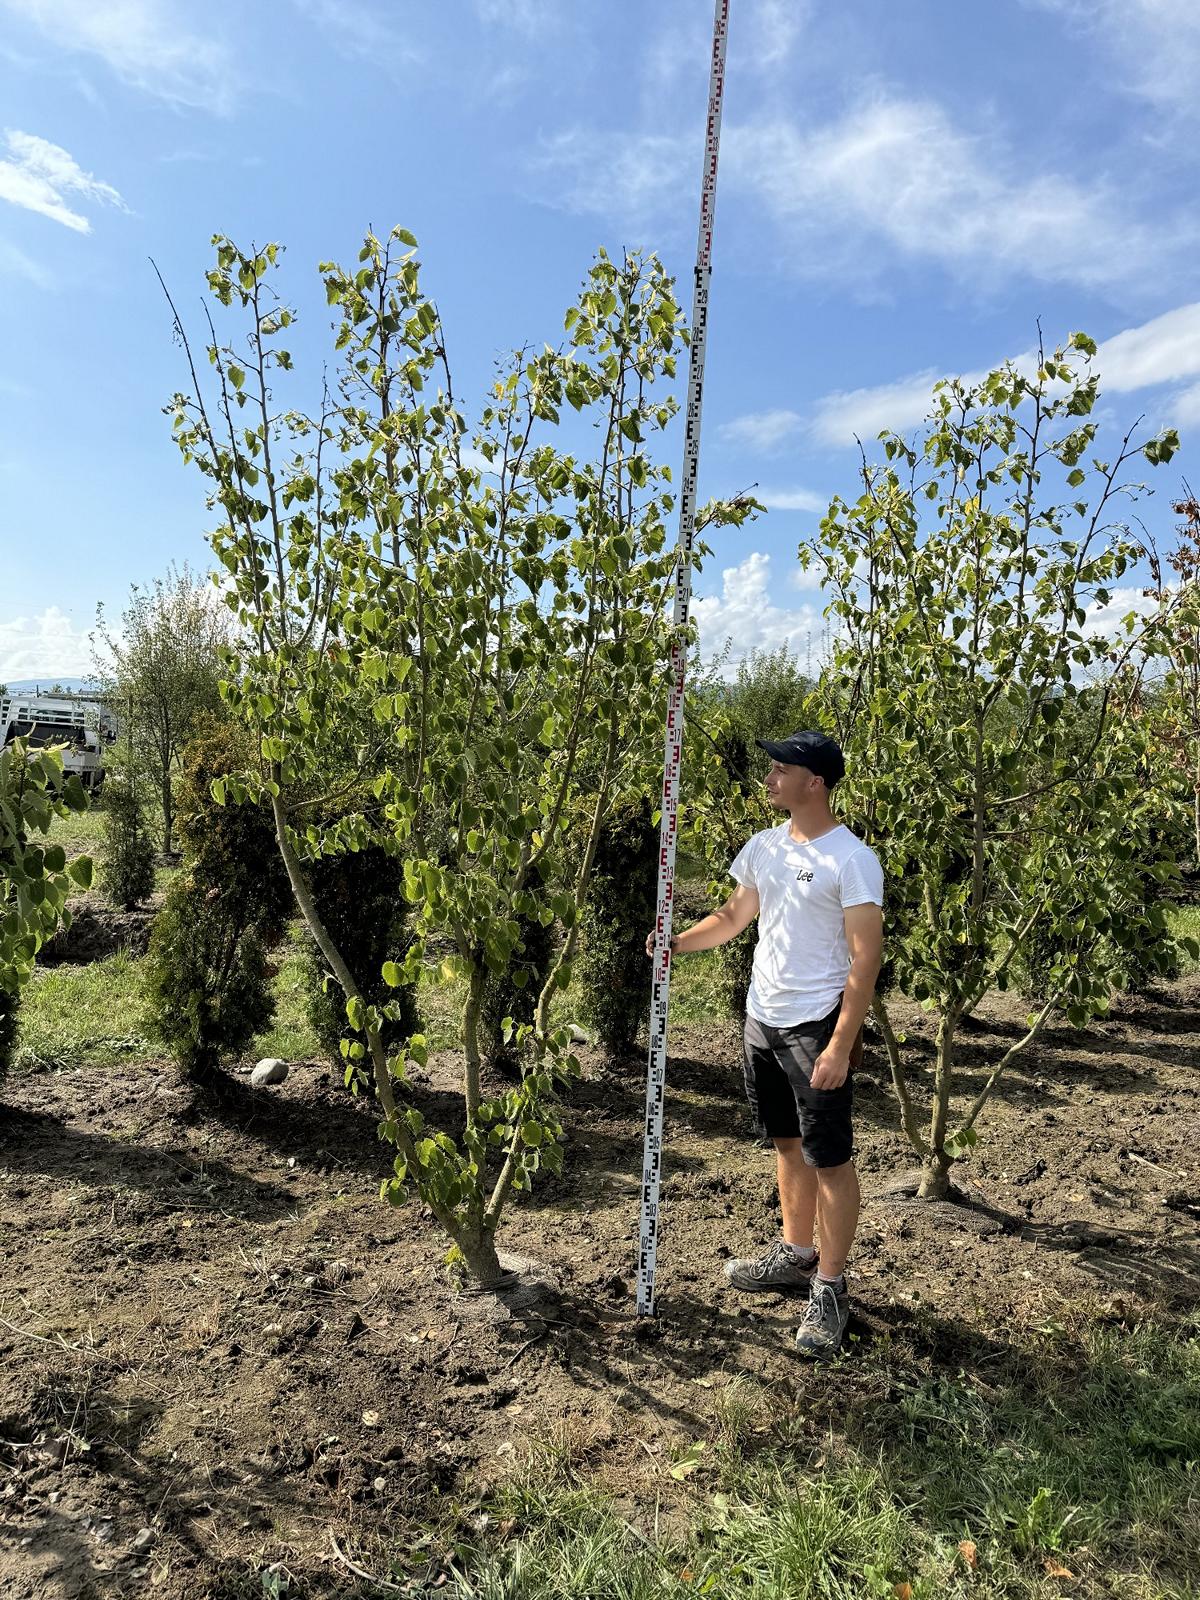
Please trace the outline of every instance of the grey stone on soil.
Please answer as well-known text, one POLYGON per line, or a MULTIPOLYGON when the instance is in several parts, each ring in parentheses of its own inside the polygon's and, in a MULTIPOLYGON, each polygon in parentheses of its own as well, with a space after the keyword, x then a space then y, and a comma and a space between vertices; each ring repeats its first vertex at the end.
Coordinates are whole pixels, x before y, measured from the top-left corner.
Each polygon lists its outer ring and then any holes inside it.
POLYGON ((281 1083, 286 1080, 289 1072, 288 1062, 278 1058, 265 1058, 257 1063, 250 1076, 250 1084, 255 1087, 269 1086, 281 1083))

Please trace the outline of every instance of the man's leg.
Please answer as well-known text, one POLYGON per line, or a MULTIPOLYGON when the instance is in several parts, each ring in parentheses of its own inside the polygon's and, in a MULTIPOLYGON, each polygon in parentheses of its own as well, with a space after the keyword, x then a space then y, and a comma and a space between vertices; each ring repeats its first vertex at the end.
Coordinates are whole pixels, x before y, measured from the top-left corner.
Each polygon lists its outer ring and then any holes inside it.
POLYGON ((776 1030, 768 1029, 748 1016, 745 1031, 745 1069, 747 1094, 753 1118, 770 1133, 777 1150, 777 1167, 784 1236, 770 1245, 762 1256, 728 1260, 725 1269, 727 1280, 739 1290, 808 1290, 816 1267, 811 1248, 817 1197, 816 1177, 803 1161, 798 1107, 788 1078, 778 1058, 776 1030))
POLYGON ((810 1168, 818 1193, 820 1244, 820 1269, 822 1277, 828 1280, 840 1277, 844 1270, 858 1225, 861 1205, 860 1189, 854 1162, 848 1161, 833 1167, 810 1168))
POLYGON ((818 1202, 818 1173, 804 1159, 801 1138, 778 1138, 774 1140, 777 1157, 778 1189, 783 1222, 782 1237, 789 1245, 810 1249, 814 1243, 814 1226, 818 1202))

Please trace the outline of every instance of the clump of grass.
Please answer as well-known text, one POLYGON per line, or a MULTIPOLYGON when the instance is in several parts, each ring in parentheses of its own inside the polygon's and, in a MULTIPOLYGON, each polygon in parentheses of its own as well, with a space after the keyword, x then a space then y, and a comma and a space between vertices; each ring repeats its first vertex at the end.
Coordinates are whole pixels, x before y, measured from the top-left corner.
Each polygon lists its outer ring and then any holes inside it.
MULTIPOLYGON (((1200 905, 1171 906, 1168 911, 1168 930, 1174 938, 1190 937, 1200 942, 1200 905)), ((1184 973, 1191 972, 1200 968, 1200 963, 1185 954, 1180 965, 1184 973)))
MULTIPOLYGON (((664 1476, 632 1508, 601 1472, 537 1471, 537 1452, 498 1497, 496 1526, 513 1531, 507 1542, 465 1551, 455 1577, 461 1600, 646 1600, 651 1597, 711 1595, 719 1600, 858 1600, 907 1594, 914 1600, 970 1595, 975 1600, 1050 1600, 1072 1574, 1075 1592, 1140 1600, 1194 1598, 1194 1553, 1200 1546, 1200 1512, 1194 1483, 1200 1454, 1200 1344, 1196 1322, 1113 1327, 1080 1315, 1074 1324, 1021 1335, 986 1363, 986 1380, 970 1367, 934 1376, 883 1346, 857 1354, 863 1401, 846 1405, 846 1430, 815 1458, 782 1419, 767 1435, 746 1425, 763 1414, 746 1385, 733 1385, 718 1396, 712 1437, 683 1485, 664 1476)), ((848 1360, 837 1381, 843 1388, 853 1371, 848 1360)))
POLYGON ((104 960, 86 965, 35 968, 33 978, 24 991, 19 1015, 14 1065, 18 1071, 49 1067, 61 1068, 82 1064, 109 1065, 155 1054, 147 1039, 147 1017, 142 992, 139 960, 121 950, 104 960))
POLYGON ((291 1062, 322 1059, 324 1052, 307 1015, 309 983, 305 965, 305 942, 309 937, 301 922, 295 921, 289 927, 284 943, 272 954, 276 969, 272 984, 275 1001, 275 1014, 270 1026, 255 1037, 247 1053, 257 1059, 275 1057, 291 1062))
POLYGON ((99 864, 105 849, 105 814, 102 801, 94 800, 87 811, 71 812, 64 816, 57 816, 52 820, 49 837, 66 850, 68 858, 87 853, 99 864))

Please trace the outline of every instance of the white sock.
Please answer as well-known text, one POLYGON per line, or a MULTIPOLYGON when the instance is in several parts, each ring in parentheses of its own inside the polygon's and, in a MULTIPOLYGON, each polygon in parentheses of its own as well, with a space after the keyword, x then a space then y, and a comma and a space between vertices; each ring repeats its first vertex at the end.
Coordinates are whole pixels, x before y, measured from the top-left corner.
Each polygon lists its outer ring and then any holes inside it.
POLYGON ((817 1281, 825 1285, 839 1289, 844 1288, 845 1284, 844 1273, 831 1277, 821 1271, 817 1271, 817 1281))
POLYGON ((784 1242, 794 1255, 805 1264, 809 1263, 816 1259, 817 1253, 815 1247, 795 1244, 785 1239, 784 1242))

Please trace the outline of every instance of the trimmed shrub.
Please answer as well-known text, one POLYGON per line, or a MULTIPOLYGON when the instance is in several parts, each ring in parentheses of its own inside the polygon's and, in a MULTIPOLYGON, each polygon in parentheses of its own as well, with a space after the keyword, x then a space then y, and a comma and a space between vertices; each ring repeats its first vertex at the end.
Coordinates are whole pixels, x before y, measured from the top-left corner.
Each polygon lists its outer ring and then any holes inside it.
POLYGON ((191 1077, 202 1079, 215 1073, 223 1059, 240 1055, 272 1019, 275 1009, 265 950, 282 936, 291 910, 291 892, 275 843, 273 824, 265 807, 247 804, 218 805, 211 795, 212 781, 249 764, 253 756, 245 733, 234 725, 208 717, 184 751, 177 790, 176 823, 185 858, 185 868, 173 882, 151 936, 145 979, 153 1033, 191 1077))
POLYGON ((744 1018, 757 940, 757 927, 753 925, 744 932, 718 949, 718 992, 721 1005, 726 1014, 737 1021, 744 1018))
POLYGON ((504 1041, 503 1032, 504 1019, 511 1016, 514 1026, 533 1023, 539 996, 548 976, 557 950, 558 932, 555 925, 543 926, 537 919, 519 916, 514 919, 518 929, 518 941, 514 951, 518 957, 504 975, 486 974, 479 1020, 481 1051, 485 1065, 505 1077, 518 1078, 521 1070, 520 1052, 514 1041, 504 1041))
MULTIPOLYGON (((358 983, 365 1003, 381 1006, 394 1001, 400 1008, 400 1020, 384 1020, 382 1041, 389 1052, 420 1027, 415 984, 390 989, 380 976, 384 961, 395 958, 406 942, 407 905, 403 897, 403 862, 378 847, 323 857, 306 865, 319 915, 358 983)), ((305 968, 308 985, 307 1016, 332 1063, 341 1066, 340 1041, 348 1031, 344 995, 314 942, 306 945, 305 968)))
POLYGON ((651 984, 651 964, 645 957, 645 938, 655 919, 659 834, 649 801, 640 799, 614 808, 600 835, 582 931, 581 951, 576 966, 583 1016, 605 1048, 616 1055, 629 1054, 635 1043, 639 1029, 648 1016, 651 984))
POLYGON ((135 785, 126 776, 109 778, 104 791, 106 849, 101 879, 102 889, 111 903, 125 910, 133 910, 149 896, 154 888, 155 868, 155 852, 135 785))
POLYGON ((254 763, 253 745, 243 728, 206 713, 198 719, 196 733, 184 749, 175 790, 175 825, 188 871, 199 892, 240 899, 244 904, 239 915, 244 926, 253 928, 268 948, 279 941, 293 912, 291 889, 277 847, 272 816, 266 804, 217 804, 210 791, 214 781, 254 763))
POLYGON ((202 892, 186 871, 170 884, 162 912, 156 918, 146 962, 146 992, 150 1007, 152 1034, 168 1049, 187 1074, 200 1080, 213 1075, 224 1058, 240 1055, 273 1017, 274 1003, 264 945, 253 926, 247 926, 234 900, 213 890, 202 892))

